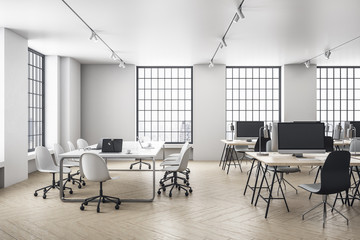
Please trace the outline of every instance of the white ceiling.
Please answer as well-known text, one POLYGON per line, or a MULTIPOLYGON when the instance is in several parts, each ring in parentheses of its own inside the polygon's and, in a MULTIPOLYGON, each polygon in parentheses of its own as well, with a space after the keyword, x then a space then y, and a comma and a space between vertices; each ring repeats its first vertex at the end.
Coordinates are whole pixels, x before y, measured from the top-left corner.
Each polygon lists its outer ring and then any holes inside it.
MULTIPOLYGON (((90 0, 67 0, 68 4, 114 49, 125 62, 140 65, 191 65, 209 62, 234 15, 241 0, 90 0)), ((246 17, 233 24, 226 37, 228 47, 219 50, 213 62, 231 66, 238 65, 279 65, 303 62, 360 35, 360 0, 244 0, 243 11, 246 17)), ((83 63, 113 63, 109 52, 101 42, 95 43, 89 40, 91 32, 65 5, 61 0, 0 0, 0 27, 9 28, 28 39, 30 47, 46 55, 70 56, 83 63)), ((360 65, 360 38, 333 51, 329 61, 322 56, 317 58, 312 62, 322 65, 360 65)))

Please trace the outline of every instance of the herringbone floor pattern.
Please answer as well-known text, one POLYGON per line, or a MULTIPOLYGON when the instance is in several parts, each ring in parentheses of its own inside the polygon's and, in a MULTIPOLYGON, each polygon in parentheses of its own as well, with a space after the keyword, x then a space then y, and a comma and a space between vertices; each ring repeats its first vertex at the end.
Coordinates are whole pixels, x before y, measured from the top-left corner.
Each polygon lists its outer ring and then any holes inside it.
MULTIPOLYGON (((49 183, 52 175, 37 172, 29 175, 29 179, 10 187, 0 190, 0 239, 215 239, 360 239, 360 202, 356 201, 353 207, 348 207, 338 203, 337 208, 351 220, 348 227, 345 220, 336 214, 329 213, 326 228, 322 229, 322 211, 318 209, 306 216, 305 221, 301 221, 301 214, 319 202, 322 198, 316 195, 308 201, 308 193, 300 189, 297 195, 293 189, 288 188, 286 194, 290 210, 288 213, 282 200, 273 200, 269 213, 268 219, 264 219, 266 203, 260 199, 257 208, 250 204, 251 196, 251 190, 243 195, 247 174, 250 164, 243 164, 243 173, 237 168, 232 168, 228 175, 218 167, 218 162, 197 161, 188 163, 191 169, 190 182, 194 191, 188 198, 181 192, 175 191, 171 199, 165 194, 157 195, 153 203, 123 203, 118 211, 114 209, 114 204, 106 203, 101 205, 101 213, 97 213, 95 202, 88 205, 85 211, 79 211, 80 203, 64 203, 60 201, 57 190, 51 190, 46 199, 42 199, 41 194, 37 197, 33 197, 34 190, 49 183)), ((111 172, 112 176, 121 176, 117 180, 106 182, 104 186, 104 193, 108 195, 117 195, 124 198, 137 197, 149 197, 151 193, 151 172, 111 172)), ((296 186, 302 183, 310 183, 314 180, 315 170, 310 176, 307 171, 311 168, 303 168, 301 173, 286 175, 286 179, 296 186)), ((87 187, 80 189, 73 185, 74 193, 71 197, 84 197, 98 194, 98 183, 87 182, 87 187)), ((128 167, 130 162, 115 163, 111 162, 109 167, 128 167)), ((163 173, 157 172, 157 183, 163 173)))

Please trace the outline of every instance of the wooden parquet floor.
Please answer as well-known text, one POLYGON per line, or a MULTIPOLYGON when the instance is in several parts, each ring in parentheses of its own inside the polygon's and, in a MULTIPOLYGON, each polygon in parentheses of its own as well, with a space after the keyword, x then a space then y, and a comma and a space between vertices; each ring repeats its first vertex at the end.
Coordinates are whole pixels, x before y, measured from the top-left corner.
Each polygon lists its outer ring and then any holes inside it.
MULTIPOLYGON (((188 198, 181 192, 175 191, 171 199, 165 193, 155 197, 154 203, 123 203, 119 210, 115 210, 112 203, 101 204, 101 213, 96 213, 96 204, 91 202, 84 212, 79 210, 80 203, 64 203, 60 201, 58 190, 51 190, 48 194, 47 199, 33 196, 34 190, 50 183, 52 175, 37 172, 29 175, 29 179, 0 191, 0 239, 212 239, 216 240, 227 239, 360 239, 360 201, 355 201, 354 206, 350 207, 338 203, 336 208, 351 220, 348 227, 343 218, 336 214, 328 213, 328 221, 324 230, 322 226, 322 208, 308 214, 303 222, 300 215, 321 201, 321 196, 315 196, 308 201, 308 193, 300 189, 298 195, 289 186, 286 191, 286 195, 290 210, 288 213, 282 200, 273 200, 270 209, 268 219, 264 218, 266 206, 264 201, 260 200, 256 208, 250 204, 251 196, 251 190, 244 197, 243 193, 247 176, 246 171, 250 169, 250 164, 243 163, 243 173, 237 168, 232 168, 228 175, 218 167, 218 162, 204 161, 189 162, 191 170, 190 181, 194 191, 188 198)), ((119 179, 104 183, 104 194, 119 196, 124 198, 139 197, 149 197, 151 193, 151 172, 111 172, 112 177, 118 175, 119 179)), ((288 175, 284 177, 296 186, 302 183, 311 183, 315 175, 315 171, 308 175, 309 168, 303 168, 301 173, 288 175)), ((79 189, 73 184, 74 193, 71 197, 86 197, 98 194, 98 183, 87 182, 86 188, 79 189)), ((110 167, 128 167, 131 162, 109 162, 110 167)), ((157 183, 163 173, 157 172, 157 183)))

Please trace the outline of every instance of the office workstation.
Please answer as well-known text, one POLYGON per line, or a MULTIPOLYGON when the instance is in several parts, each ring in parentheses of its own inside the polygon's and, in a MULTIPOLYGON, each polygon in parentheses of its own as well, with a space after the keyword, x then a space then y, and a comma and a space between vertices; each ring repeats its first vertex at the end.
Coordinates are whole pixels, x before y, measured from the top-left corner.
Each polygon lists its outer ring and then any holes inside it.
POLYGON ((123 1, 39 0, 21 1, 0 0, 0 130, 0 239, 58 239, 66 237, 84 239, 266 239, 329 238, 354 239, 360 234, 359 193, 358 154, 360 150, 360 59, 360 33, 354 24, 360 21, 358 11, 360 4, 354 1, 264 1, 260 0, 190 1, 123 1), (327 159, 338 158, 337 152, 349 152, 350 188, 336 192, 311 192, 306 184, 320 184, 328 173, 327 159), (312 124, 315 128, 306 134, 305 142, 300 141, 301 124, 312 124), (321 207, 305 213, 325 199, 331 205, 335 203, 334 211, 328 204, 325 218, 321 207), (294 128, 284 132, 296 131, 286 137, 281 128, 290 123, 294 128), (321 132, 322 147, 314 133, 321 132), (303 153, 303 159, 291 155, 303 153))

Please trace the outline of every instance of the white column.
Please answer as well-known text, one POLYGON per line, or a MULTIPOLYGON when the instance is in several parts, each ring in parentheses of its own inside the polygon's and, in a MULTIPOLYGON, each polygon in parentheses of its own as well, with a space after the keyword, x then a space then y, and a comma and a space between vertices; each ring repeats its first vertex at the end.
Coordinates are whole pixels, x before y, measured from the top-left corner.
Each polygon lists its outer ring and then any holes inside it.
POLYGON ((26 39, 9 30, 4 28, 0 28, 0 118, 0 161, 4 161, 4 186, 6 187, 27 179, 28 175, 27 149, 28 129, 28 78, 27 74, 28 64, 28 44, 26 39))

